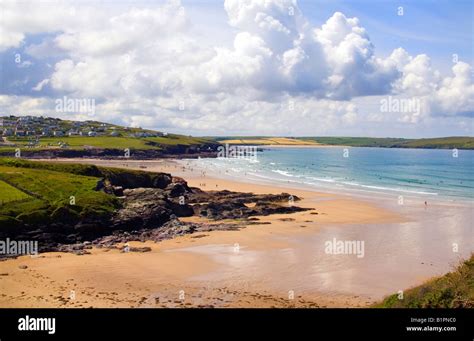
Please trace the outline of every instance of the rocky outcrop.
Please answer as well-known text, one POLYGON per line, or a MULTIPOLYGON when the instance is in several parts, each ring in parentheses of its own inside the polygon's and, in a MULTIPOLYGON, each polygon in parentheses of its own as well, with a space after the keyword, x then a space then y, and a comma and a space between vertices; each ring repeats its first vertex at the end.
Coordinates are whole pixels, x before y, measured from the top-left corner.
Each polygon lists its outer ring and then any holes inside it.
POLYGON ((158 241, 185 234, 216 230, 234 230, 249 225, 260 224, 254 216, 263 216, 304 211, 309 209, 296 206, 293 204, 300 199, 287 193, 275 194, 258 194, 227 191, 203 191, 198 188, 191 188, 184 179, 164 173, 152 173, 128 171, 101 173, 104 178, 98 182, 96 189, 117 197, 120 203, 119 207, 110 215, 96 216, 74 216, 60 208, 55 214, 59 217, 56 222, 25 225, 11 230, 6 236, 22 240, 37 240, 40 251, 64 250, 86 255, 84 247, 90 247, 91 242, 95 245, 104 245, 133 240, 143 241, 148 240, 158 241), (194 215, 207 218, 217 223, 205 223, 197 224, 180 222, 179 218, 194 215), (226 223, 217 221, 225 219, 234 220, 226 223))
POLYGON ((128 230, 144 228, 155 228, 160 226, 174 217, 180 217, 191 216, 195 213, 190 205, 173 201, 169 195, 173 189, 174 184, 172 184, 164 190, 157 188, 145 188, 127 189, 123 191, 124 196, 122 207, 113 216, 110 223, 116 229, 128 230))
POLYGON ((130 172, 108 172, 104 174, 106 181, 112 186, 119 186, 124 189, 145 188, 156 188, 165 189, 168 185, 172 183, 172 175, 165 173, 159 173, 137 172, 132 171, 130 172))
POLYGON ((239 229, 245 227, 245 223, 197 223, 183 222, 177 219, 173 219, 163 224, 160 228, 125 231, 118 230, 113 232, 109 235, 98 238, 89 243, 89 241, 65 245, 58 246, 57 250, 65 252, 71 252, 80 255, 87 254, 86 250, 92 248, 93 246, 101 248, 119 248, 123 251, 128 252, 145 252, 132 247, 125 249, 123 244, 134 241, 144 242, 149 241, 159 242, 167 239, 171 239, 180 236, 190 234, 196 234, 197 237, 205 235, 196 233, 200 232, 221 231, 234 231, 239 229))
POLYGON ((293 203, 301 199, 287 193, 275 194, 259 194, 235 192, 226 190, 205 192, 197 188, 193 188, 193 193, 186 196, 190 203, 194 203, 193 208, 196 214, 213 220, 228 219, 247 219, 253 216, 265 216, 273 214, 281 214, 305 211, 311 209, 294 206, 293 203))
POLYGON ((111 225, 116 229, 120 229, 129 230, 133 229, 159 227, 170 219, 172 211, 169 207, 169 202, 164 194, 159 190, 152 188, 138 188, 136 189, 128 189, 124 191, 124 196, 123 207, 114 214, 111 220, 111 225))

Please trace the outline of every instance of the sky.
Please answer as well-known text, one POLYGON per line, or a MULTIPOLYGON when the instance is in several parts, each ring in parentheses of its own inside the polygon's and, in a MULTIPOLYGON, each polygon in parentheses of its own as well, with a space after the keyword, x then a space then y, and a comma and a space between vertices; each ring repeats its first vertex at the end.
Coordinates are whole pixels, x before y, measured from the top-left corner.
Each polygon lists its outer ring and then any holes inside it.
POLYGON ((40 115, 79 120, 93 120, 191 135, 227 136, 232 135, 417 137, 474 136, 473 35, 474 5, 472 1, 456 0, 421 1, 251 0, 92 1, 24 1, 0 0, 0 115, 40 115))

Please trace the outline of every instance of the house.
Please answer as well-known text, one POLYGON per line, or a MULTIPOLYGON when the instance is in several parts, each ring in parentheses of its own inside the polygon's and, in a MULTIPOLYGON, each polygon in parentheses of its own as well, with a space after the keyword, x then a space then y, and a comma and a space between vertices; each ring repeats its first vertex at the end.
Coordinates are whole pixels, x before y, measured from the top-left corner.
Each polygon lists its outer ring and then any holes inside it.
POLYGON ((9 129, 4 129, 3 134, 3 136, 12 136, 13 134, 13 130, 8 128, 9 129))
POLYGON ((69 130, 67 134, 69 135, 67 136, 77 136, 79 135, 79 131, 71 129, 72 130, 69 130))
POLYGON ((15 136, 25 136, 26 134, 27 133, 23 130, 15 130, 15 136))
POLYGON ((157 135, 152 133, 146 132, 138 132, 134 134, 130 134, 131 137, 143 138, 152 137, 156 137, 157 135))
POLYGON ((116 131, 112 131, 110 134, 110 136, 116 137, 120 135, 120 133, 116 131))
POLYGON ((41 135, 44 136, 51 136, 51 130, 47 127, 46 127, 42 129, 42 131, 41 135))
POLYGON ((19 117, 17 121, 17 122, 26 123, 30 122, 32 119, 32 117, 30 116, 22 116, 24 117, 19 117))
POLYGON ((93 137, 97 136, 97 133, 94 131, 89 131, 88 134, 89 137, 93 137))
POLYGON ((64 132, 62 131, 54 131, 53 135, 56 137, 60 137, 64 136, 64 132))

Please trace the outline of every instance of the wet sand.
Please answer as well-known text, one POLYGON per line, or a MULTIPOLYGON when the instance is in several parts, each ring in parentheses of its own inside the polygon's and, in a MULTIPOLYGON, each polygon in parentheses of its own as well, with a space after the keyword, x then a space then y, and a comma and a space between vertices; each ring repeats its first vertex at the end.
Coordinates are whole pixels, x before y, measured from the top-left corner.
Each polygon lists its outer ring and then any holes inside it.
MULTIPOLYGON (((0 262, 0 307, 198 307, 203 306, 226 307, 365 307, 387 295, 420 283, 432 276, 447 272, 462 257, 472 250, 472 239, 464 238, 473 232, 468 220, 472 218, 466 207, 448 206, 426 208, 419 202, 400 209, 383 202, 362 200, 353 196, 283 188, 278 186, 260 185, 213 177, 201 170, 191 169, 182 161, 107 161, 93 160, 88 162, 109 166, 168 172, 185 178, 191 185, 207 190, 230 190, 260 193, 275 193, 288 192, 304 199, 294 205, 314 208, 314 211, 259 217, 261 225, 253 225, 238 231, 215 231, 189 235, 157 243, 130 243, 139 246, 150 246, 153 251, 144 253, 122 253, 118 250, 93 249, 90 255, 80 256, 62 253, 46 253, 36 258, 26 257, 0 262), (341 240, 364 240, 366 253, 362 259, 353 254, 337 255, 325 253, 325 243, 335 238, 341 240), (454 242, 458 242, 459 252, 454 253, 451 248, 454 242)), ((203 220, 192 216, 183 220, 203 220)))

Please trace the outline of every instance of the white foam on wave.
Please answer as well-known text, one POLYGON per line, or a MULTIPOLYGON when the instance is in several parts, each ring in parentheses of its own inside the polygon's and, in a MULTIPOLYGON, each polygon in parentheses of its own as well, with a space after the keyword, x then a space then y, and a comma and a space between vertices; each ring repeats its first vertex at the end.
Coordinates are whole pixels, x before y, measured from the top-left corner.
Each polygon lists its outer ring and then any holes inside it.
POLYGON ((334 179, 319 178, 315 177, 306 177, 309 179, 317 181, 330 183, 334 183, 337 181, 334 179))
POLYGON ((347 185, 359 187, 372 189, 384 191, 393 191, 407 193, 415 194, 428 195, 438 195, 438 193, 434 192, 418 191, 410 190, 397 187, 397 188, 386 187, 382 186, 368 185, 361 184, 348 182, 342 182, 347 185))
POLYGON ((295 176, 287 171, 285 171, 277 169, 275 170, 271 170, 272 172, 277 173, 284 176, 290 177, 294 177, 295 176))
MULTIPOLYGON (((292 178, 291 182, 293 183, 312 186, 316 188, 324 188, 328 189, 335 188, 347 188, 345 189, 367 192, 390 192, 405 193, 415 195, 422 195, 439 196, 437 192, 424 191, 420 190, 414 190, 398 187, 390 187, 367 184, 361 184, 357 182, 347 181, 343 181, 332 178, 325 178, 295 174, 285 170, 275 169, 266 170, 259 168, 257 169, 253 167, 253 163, 246 162, 242 159, 224 159, 207 159, 206 165, 220 169, 228 170, 235 174, 239 174, 245 172, 247 176, 264 179, 278 183, 278 182, 287 181, 277 176, 271 176, 275 173, 288 178, 292 178)), ((274 165, 274 162, 269 162, 268 165, 274 165)))

